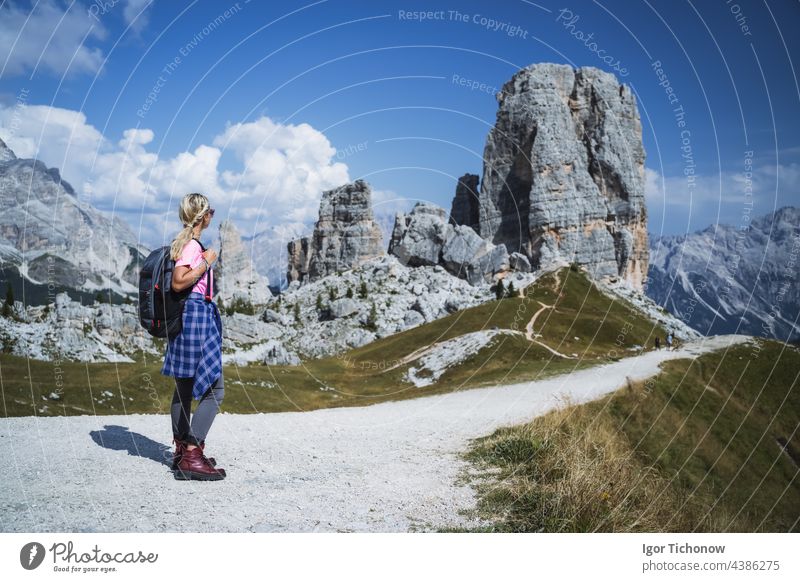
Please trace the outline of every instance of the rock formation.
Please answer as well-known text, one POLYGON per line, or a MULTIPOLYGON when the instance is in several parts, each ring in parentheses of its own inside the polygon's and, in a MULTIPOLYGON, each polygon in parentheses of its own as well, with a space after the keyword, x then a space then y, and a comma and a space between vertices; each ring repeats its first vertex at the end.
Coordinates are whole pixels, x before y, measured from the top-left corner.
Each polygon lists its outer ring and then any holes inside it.
POLYGON ((381 230, 374 218, 372 209, 371 190, 368 184, 362 180, 357 181, 324 192, 321 199, 319 217, 310 240, 299 239, 288 243, 289 265, 287 276, 290 281, 315 280, 325 276, 355 267, 370 259, 384 254, 381 230))
POLYGON ((464 225, 453 226, 449 221, 445 210, 432 204, 420 202, 416 204, 409 214, 397 213, 388 252, 397 257, 402 264, 413 267, 441 265, 450 273, 466 280, 472 284, 491 282, 496 274, 510 270, 509 257, 504 244, 495 245, 479 236, 471 227, 464 225))
MULTIPOLYGON (((151 337, 140 325, 137 305, 133 303, 115 304, 75 301, 65 292, 55 293, 49 305, 25 305, 20 301, 14 302, 13 317, 0 317, 0 348, 6 353, 37 360, 97 362, 133 362, 141 359, 144 354, 161 359, 164 353, 164 342, 151 337)), ((301 330, 286 333, 291 318, 281 315, 283 321, 272 323, 253 315, 223 313, 223 363, 235 362, 242 365, 252 362, 268 361, 272 363, 296 363, 297 357, 289 347, 281 347, 287 338, 296 337, 299 344, 307 339, 301 330)))
POLYGON ((214 271, 217 290, 224 305, 229 305, 234 299, 246 301, 254 305, 265 305, 273 295, 269 289, 269 280, 255 271, 248 249, 242 242, 241 236, 235 225, 229 220, 224 220, 219 227, 219 233, 220 249, 218 266, 214 271))
POLYGON ((307 279, 310 261, 311 256, 309 252, 309 237, 303 237, 290 241, 287 246, 288 266, 287 278, 288 282, 297 281, 303 282, 307 279))
POLYGON ((478 185, 479 177, 474 174, 466 174, 459 179, 454 198, 452 202, 450 222, 455 225, 466 225, 478 232, 480 227, 479 211, 480 205, 480 198, 478 185))
POLYGON ((14 153, 5 143, 1 138, 0 141, 0 163, 10 162, 17 159, 14 153))
MULTIPOLYGON (((534 270, 562 261, 583 264, 594 276, 623 278, 634 288, 641 289, 648 267, 648 249, 644 195, 644 150, 641 137, 641 124, 634 96, 628 87, 619 84, 613 75, 592 67, 574 69, 568 65, 536 64, 522 69, 512 77, 498 94, 499 107, 495 125, 487 137, 479 196, 478 234, 497 244, 504 243, 509 252, 519 252, 528 257, 534 270)), ((475 182, 461 179, 452 214, 457 223, 472 226, 476 214, 463 190, 475 182)))
POLYGON ((442 250, 448 234, 448 222, 446 210, 432 204, 420 202, 416 204, 411 212, 407 214, 401 212, 397 213, 388 252, 398 257, 401 263, 411 267, 439 265, 442 250))
MULTIPOLYGON (((451 275, 440 265, 414 267, 403 266, 396 256, 385 254, 337 275, 301 284, 293 283, 263 313, 263 323, 280 330, 279 338, 284 345, 304 359, 334 355, 347 349, 362 346, 375 340, 435 320, 462 309, 495 300, 495 295, 488 285, 472 286, 465 280, 451 275), (374 309, 374 326, 368 325, 374 309)), ((515 287, 520 288, 534 280, 534 275, 514 273, 515 287)))

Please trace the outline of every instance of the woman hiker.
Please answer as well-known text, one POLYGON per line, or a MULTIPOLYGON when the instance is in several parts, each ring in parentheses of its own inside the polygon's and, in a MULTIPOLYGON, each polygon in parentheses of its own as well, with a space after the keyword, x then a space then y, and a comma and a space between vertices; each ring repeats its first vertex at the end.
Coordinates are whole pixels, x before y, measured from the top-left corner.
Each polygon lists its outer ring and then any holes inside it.
POLYGON ((176 261, 171 284, 174 291, 181 291, 191 287, 191 292, 184 303, 181 332, 168 342, 161 374, 175 377, 176 386, 171 405, 172 432, 175 445, 172 468, 176 479, 218 480, 226 478, 226 471, 217 467, 213 458, 206 457, 204 453, 206 437, 224 396, 224 385, 221 354, 222 328, 219 311, 213 299, 213 265, 218 255, 213 249, 204 250, 199 240, 202 231, 208 227, 214 212, 205 195, 191 192, 182 198, 179 209, 179 217, 184 227, 171 244, 171 257, 176 261), (190 415, 192 398, 199 400, 194 415, 190 415))

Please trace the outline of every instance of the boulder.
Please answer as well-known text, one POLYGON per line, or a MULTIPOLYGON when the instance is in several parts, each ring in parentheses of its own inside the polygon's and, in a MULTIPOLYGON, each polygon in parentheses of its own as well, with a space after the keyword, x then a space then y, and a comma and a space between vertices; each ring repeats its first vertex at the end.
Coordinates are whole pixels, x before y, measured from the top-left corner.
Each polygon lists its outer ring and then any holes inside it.
POLYGON ((264 352, 263 363, 267 365, 299 365, 301 362, 300 358, 294 353, 287 350, 281 342, 277 340, 271 340, 265 343, 264 352))
POLYGON ((329 308, 330 313, 333 318, 342 318, 353 314, 359 311, 359 303, 352 299, 348 298, 341 298, 335 300, 330 303, 329 308))
MULTIPOLYGON (((495 274, 509 269, 507 252, 504 245, 495 245, 479 236, 472 228, 466 225, 452 225, 449 221, 445 210, 432 204, 421 202, 416 204, 409 214, 398 213, 389 252, 397 257, 402 264, 414 267, 423 266, 436 266, 475 285, 491 281, 495 274)), ((412 288, 413 293, 420 295, 419 289, 412 288)))
POLYGON ((494 274, 504 271, 509 270, 508 255, 504 245, 495 245, 479 236, 471 227, 460 225, 453 228, 452 232, 442 250, 442 264, 450 272, 466 280, 472 284, 478 284, 491 281, 494 274))
POLYGON ((422 314, 418 311, 414 310, 410 310, 405 313, 403 323, 405 328, 412 328, 425 323, 425 319, 422 314))
POLYGON ((435 265, 439 263, 441 253, 449 228, 447 215, 445 209, 429 203, 419 202, 414 207, 410 214, 398 213, 396 219, 388 252, 398 257, 402 264, 413 267, 435 265))

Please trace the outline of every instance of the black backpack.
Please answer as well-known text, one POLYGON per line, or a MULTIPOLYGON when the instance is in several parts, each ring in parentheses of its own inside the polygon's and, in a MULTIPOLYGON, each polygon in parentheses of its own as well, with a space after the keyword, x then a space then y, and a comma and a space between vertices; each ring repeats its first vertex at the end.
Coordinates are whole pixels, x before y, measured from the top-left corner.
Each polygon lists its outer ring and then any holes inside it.
MULTIPOLYGON (((163 246, 152 251, 145 260, 139 274, 139 311, 140 323, 152 337, 173 339, 182 331, 182 316, 184 304, 192 289, 193 285, 182 291, 177 292, 172 289, 172 277, 176 262, 171 257, 170 246, 163 246)), ((210 291, 210 268, 206 272, 206 289, 210 291)), ((199 240, 203 253, 206 249, 199 240)))

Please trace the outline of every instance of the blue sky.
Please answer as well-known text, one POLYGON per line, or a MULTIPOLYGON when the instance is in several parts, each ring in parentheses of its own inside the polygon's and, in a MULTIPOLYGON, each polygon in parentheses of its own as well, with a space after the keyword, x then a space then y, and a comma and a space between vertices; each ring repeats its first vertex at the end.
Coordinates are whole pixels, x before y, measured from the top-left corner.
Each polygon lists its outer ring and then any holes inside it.
POLYGON ((130 0, 7 2, 0 3, 0 88, 0 135, 19 155, 38 156, 50 166, 58 166, 86 200, 105 211, 122 213, 149 247, 177 229, 176 198, 192 188, 206 191, 223 214, 233 217, 247 236, 268 227, 300 229, 315 217, 321 190, 363 177, 374 187, 377 212, 387 215, 426 199, 449 209, 457 178, 467 172, 480 174, 485 138, 496 116, 496 91, 520 68, 539 61, 596 66, 614 72, 634 90, 639 101, 647 160, 650 233, 676 234, 700 229, 718 221, 740 225, 752 199, 753 215, 796 202, 800 151, 800 93, 794 63, 800 63, 796 27, 800 22, 800 4, 789 0, 766 4, 754 1, 528 2, 523 0, 440 2, 262 2, 130 0), (674 107, 683 106, 685 127, 678 127, 674 107), (474 89, 454 82, 454 77, 476 82, 474 89), (412 14, 418 11, 433 13, 423 21, 412 14), (665 82, 675 94, 670 104, 665 82))

